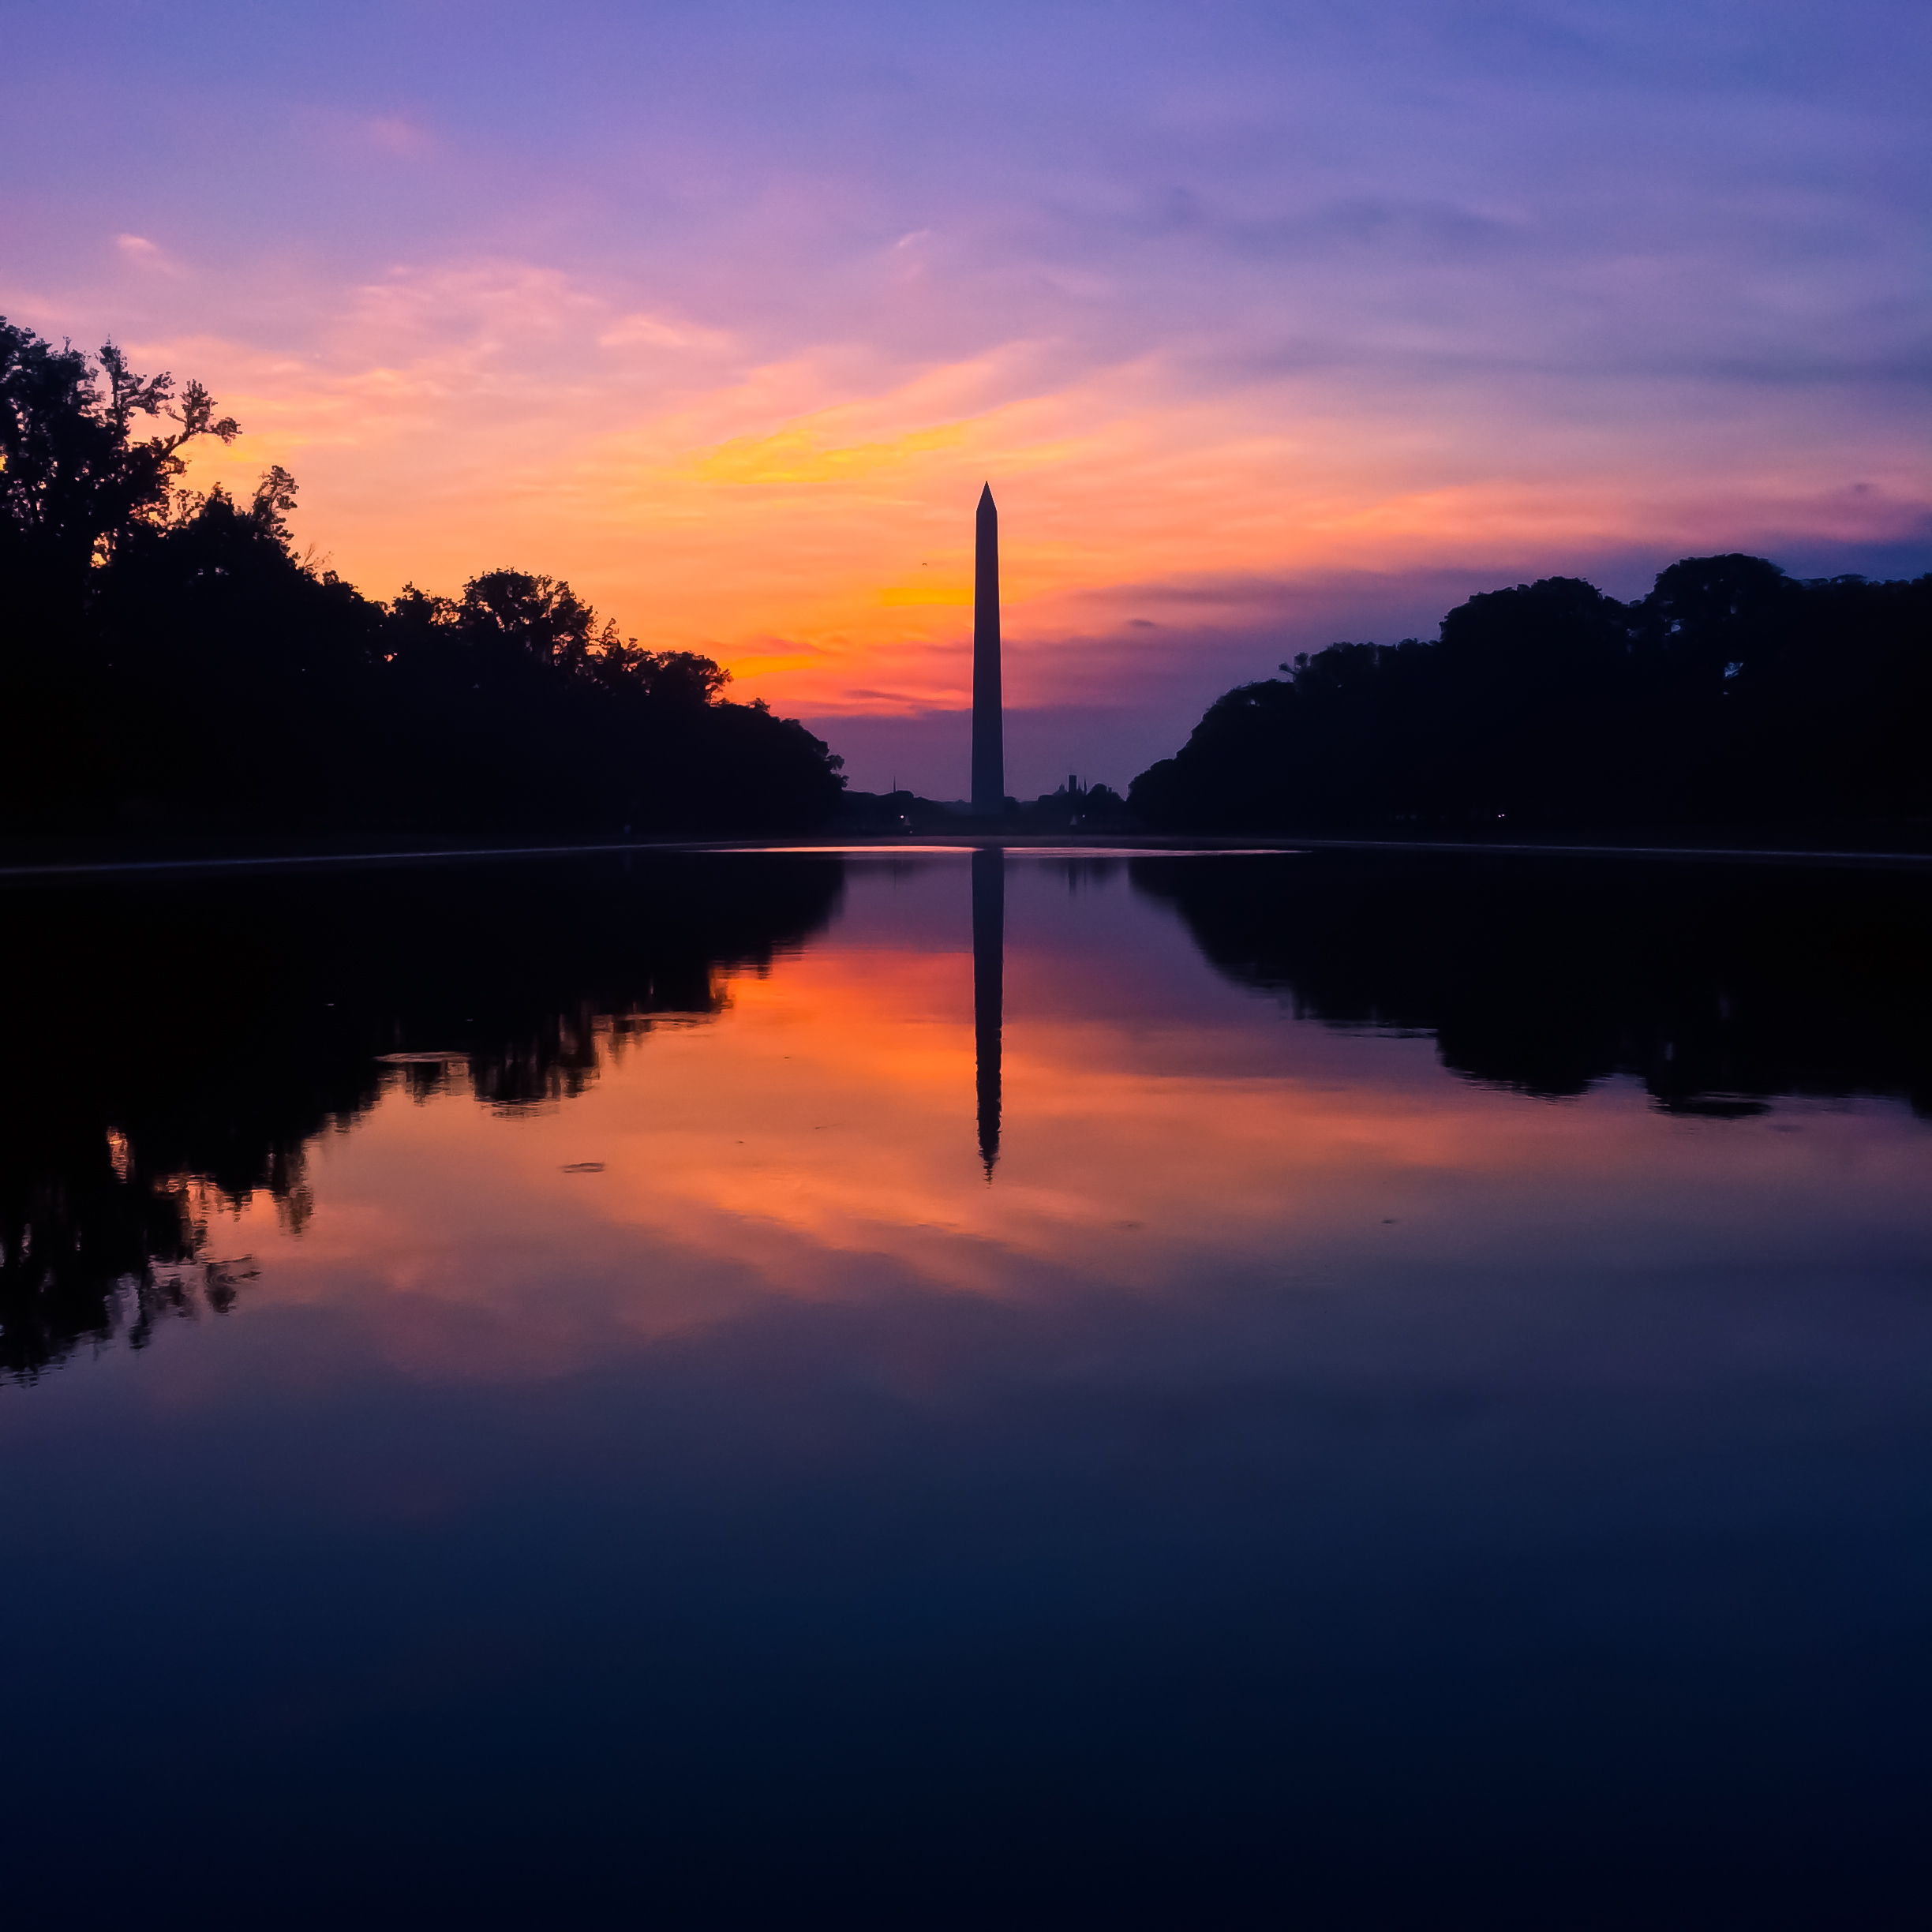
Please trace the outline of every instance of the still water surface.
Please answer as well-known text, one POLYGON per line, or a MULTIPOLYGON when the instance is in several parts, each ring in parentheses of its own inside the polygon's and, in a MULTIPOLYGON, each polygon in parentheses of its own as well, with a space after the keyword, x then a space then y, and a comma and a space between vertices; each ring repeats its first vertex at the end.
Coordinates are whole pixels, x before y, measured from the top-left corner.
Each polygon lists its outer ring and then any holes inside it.
POLYGON ((314 1924, 1902 1926, 1925 1922, 1932 1725, 1932 893, 1911 876, 1323 854, 1145 859, 821 853, 493 865, 10 891, 0 1138, 1 1820, 21 1923, 314 1924))

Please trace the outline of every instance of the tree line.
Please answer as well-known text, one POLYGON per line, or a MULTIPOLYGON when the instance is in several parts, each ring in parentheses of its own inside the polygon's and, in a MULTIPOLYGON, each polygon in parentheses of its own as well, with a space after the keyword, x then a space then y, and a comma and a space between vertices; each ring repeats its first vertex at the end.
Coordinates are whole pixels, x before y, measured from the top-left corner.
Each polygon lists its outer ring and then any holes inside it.
POLYGON ((0 320, 0 829, 19 837, 421 831, 454 834, 781 831, 818 824, 837 807, 842 762, 798 723, 724 697, 730 673, 698 653, 642 649, 555 578, 507 567, 481 573, 453 599, 410 587, 384 603, 296 551, 287 521, 297 485, 277 466, 247 499, 183 488, 188 445, 240 432, 200 384, 138 374, 111 342, 93 357, 0 320))
POLYGON ((1132 810, 1150 828, 1186 829, 1694 826, 1885 827, 1923 837, 1932 807, 1932 576, 1880 583, 1855 576, 1797 581, 1763 558, 1734 554, 1684 560, 1661 571, 1647 597, 1623 604, 1578 578, 1554 578, 1473 597, 1443 619, 1439 640, 1339 643, 1280 665, 1281 676, 1237 687, 1211 705, 1181 751, 1140 774, 1129 791, 1132 810))

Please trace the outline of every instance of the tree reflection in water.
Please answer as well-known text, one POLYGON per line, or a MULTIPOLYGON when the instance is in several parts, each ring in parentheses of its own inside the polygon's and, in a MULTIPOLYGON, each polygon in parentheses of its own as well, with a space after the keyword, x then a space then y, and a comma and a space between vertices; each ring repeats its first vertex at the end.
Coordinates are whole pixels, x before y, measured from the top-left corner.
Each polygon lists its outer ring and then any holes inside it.
MULTIPOLYGON (((167 1316, 230 1307, 252 1272, 248 1256, 222 1252, 222 1219, 262 1193, 297 1231, 311 1211, 305 1156, 319 1134, 346 1130, 391 1089, 424 1099, 457 1087, 504 1111, 567 1101, 653 1028, 718 1014, 730 971, 760 971, 829 923, 840 902, 844 871, 835 858, 738 853, 724 860, 695 856, 18 886, 6 893, 10 945, 0 1080, 0 1374, 29 1380, 85 1344, 142 1343, 167 1316)), ((1554 1100, 1616 1076, 1637 1079, 1667 1111, 1720 1118, 1762 1112, 1780 1096, 1899 1096, 1932 1114, 1932 882, 1911 873, 1316 852, 1287 856, 1134 859, 1130 875, 1140 893, 1173 906, 1213 967, 1327 1026, 1432 1035, 1445 1067, 1466 1078, 1554 1100)), ((1005 857, 990 850, 971 859, 978 1146, 989 1179, 1001 1151, 1005 857)))
POLYGON ((9 893, 4 1058, 0 1062, 0 1375, 29 1380, 80 1347, 122 1336, 138 1347, 166 1316, 232 1307, 249 1264, 217 1252, 219 1215, 265 1190, 285 1224, 299 1227, 310 1211, 305 1151, 318 1134, 347 1129, 392 1084, 425 1098, 462 1079, 481 1101, 509 1110, 560 1100, 583 1091, 608 1057, 661 1023, 703 1021, 724 1005, 724 972, 764 969, 826 923, 838 903, 843 873, 837 861, 738 854, 726 864, 670 856, 625 862, 527 863, 18 886, 9 893))
POLYGON ((1932 1114, 1932 880, 1919 871, 1312 851, 1274 859, 1134 861, 1136 887, 1177 908, 1205 957, 1231 980, 1279 995, 1297 1015, 1335 1026, 1433 1035, 1443 1065, 1468 1078, 1552 1099, 1571 1097, 1613 1076, 1634 1076, 1667 1111, 1720 1117, 1759 1113, 1778 1095, 1904 1097, 1922 1116, 1932 1114))

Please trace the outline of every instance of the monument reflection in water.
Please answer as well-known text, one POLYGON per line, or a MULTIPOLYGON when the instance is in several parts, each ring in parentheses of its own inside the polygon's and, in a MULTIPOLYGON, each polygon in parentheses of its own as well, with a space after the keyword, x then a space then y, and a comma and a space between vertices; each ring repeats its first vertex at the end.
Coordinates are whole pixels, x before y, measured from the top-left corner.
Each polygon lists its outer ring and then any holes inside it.
POLYGON ((1926 886, 1911 875, 1339 857, 1049 860, 988 852, 840 859, 770 855, 9 889, 0 1131, 0 1534, 9 1904, 19 1923, 250 1924, 1080 1924, 1881 1926, 1914 1923, 1924 1894, 1932 1608, 1932 1057, 1926 886))
POLYGON ((1001 1064, 1004 975, 1005 852, 995 848, 975 850, 971 860, 972 919, 975 1069, 979 1149, 988 1181, 998 1157, 1001 1100, 1001 1064))

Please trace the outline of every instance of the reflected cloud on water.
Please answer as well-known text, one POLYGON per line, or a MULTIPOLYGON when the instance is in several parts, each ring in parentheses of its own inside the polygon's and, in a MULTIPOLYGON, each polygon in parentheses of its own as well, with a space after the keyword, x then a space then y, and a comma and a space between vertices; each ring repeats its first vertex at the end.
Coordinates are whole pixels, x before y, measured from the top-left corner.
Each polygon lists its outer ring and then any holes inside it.
POLYGON ((112 1923, 178 1896, 208 1925, 410 1923, 778 1925, 811 1905, 844 1924, 1704 1926, 1909 1923, 1923 1830, 1931 1321, 1925 887, 1892 875, 1359 856, 1060 856, 994 850, 924 857, 743 853, 7 891, 11 953, 0 1113, 0 1519, 9 1735, 0 1799, 36 1855, 12 1880, 24 1921, 112 1923), (221 1829, 183 1830, 179 1807, 115 1803, 125 1789, 219 1794, 221 1829))
MULTIPOLYGON (((1627 1079, 1671 1114, 1739 1121, 1789 1101, 1886 1096, 1932 1110, 1931 934, 1922 883, 1881 874, 1424 859, 1397 855, 1046 855, 986 850, 924 855, 737 854, 274 879, 17 889, 0 1173, 0 1368, 20 1379, 119 1333, 138 1348, 169 1315, 230 1309, 259 1273, 262 1230, 299 1241, 317 1212, 312 1163, 384 1104, 465 1099, 512 1118, 574 1106, 665 1028, 712 1027, 767 975, 732 1045, 675 1076, 735 1095, 733 1121, 699 1125, 626 1180, 631 1210, 713 1252, 762 1248, 776 1226, 834 1252, 883 1243, 916 1277, 1013 1290, 1016 1254, 1099 1279, 1146 1264, 1087 1250, 1084 1225, 1143 1228, 1152 1201, 1177 1248, 1285 1239, 1282 1202, 1251 1199, 1256 1155, 1329 1134, 1371 1133, 1387 1159, 1427 1166, 1445 1134, 1507 1151, 1512 1121, 1418 1080, 1413 1059, 1352 1061, 1345 1105, 1310 1082, 1260 1011, 1245 1019, 1151 940, 1146 909, 1170 911, 1221 979, 1339 1035, 1430 1041, 1451 1074, 1547 1103, 1627 1079), (1010 1123, 1004 1062, 1020 1068, 1025 1167, 1005 1172, 997 1217, 955 1199, 943 1124, 972 1108, 983 1182, 992 1183, 1010 1123), (1021 904, 1020 1008, 1009 1012, 1008 877, 1058 885, 1064 917, 1030 885, 1021 904), (789 1114, 803 1069, 856 1125, 838 1130, 789 1114), (970 950, 970 1037, 944 960, 970 950), (841 920, 849 875, 863 889, 865 916, 841 920), (768 1157, 751 1180, 731 1159, 754 1142, 768 1157), (791 1050, 759 1058, 765 1025, 785 1030, 791 1050), (1186 1207, 1171 1196, 1179 1174, 1201 1194, 1186 1207)), ((781 1290, 816 1269, 792 1251, 755 1263, 781 1290)), ((1619 1128, 1605 1115, 1589 1159, 1617 1163, 1619 1128)))

